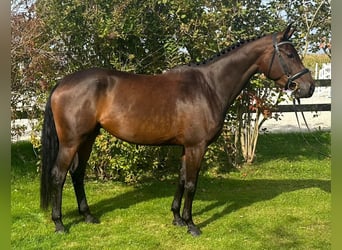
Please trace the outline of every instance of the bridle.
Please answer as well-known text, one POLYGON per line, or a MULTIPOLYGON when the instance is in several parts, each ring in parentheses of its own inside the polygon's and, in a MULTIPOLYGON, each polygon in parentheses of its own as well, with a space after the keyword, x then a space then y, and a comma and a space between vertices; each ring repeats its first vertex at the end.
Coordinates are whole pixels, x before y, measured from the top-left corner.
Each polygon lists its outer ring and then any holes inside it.
MULTIPOLYGON (((287 40, 277 43, 276 37, 276 33, 272 35, 274 51, 268 72, 268 76, 269 76, 271 69, 275 56, 276 55, 277 55, 281 66, 283 71, 286 75, 288 78, 285 88, 286 90, 289 89, 294 91, 300 88, 299 87, 298 84, 294 81, 303 75, 309 73, 309 69, 305 68, 297 73, 292 75, 291 75, 287 65, 284 60, 280 53, 279 48, 279 46, 286 44, 290 44, 290 45, 294 46, 292 42, 287 40)), ((318 152, 316 148, 312 147, 310 143, 305 138, 303 133, 302 133, 298 115, 297 113, 298 111, 296 106, 296 102, 297 100, 299 106, 300 104, 300 99, 298 98, 294 98, 293 101, 293 106, 296 117, 297 122, 303 138, 309 146, 313 148, 314 151, 327 157, 331 157, 331 156, 325 153, 319 151, 318 152)), ((310 133, 310 129, 304 115, 303 111, 300 111, 302 115, 305 125, 310 133)), ((316 141, 318 141, 321 145, 322 143, 315 137, 316 141)))
POLYGON ((302 75, 306 74, 310 72, 309 69, 305 68, 297 73, 292 75, 290 73, 289 69, 282 56, 279 50, 279 46, 286 44, 290 44, 290 45, 294 46, 292 42, 288 40, 284 41, 282 41, 278 43, 276 39, 276 34, 273 34, 273 38, 272 36, 273 42, 274 51, 273 53, 271 62, 269 67, 268 74, 269 76, 272 67, 275 56, 276 55, 277 55, 282 69, 288 79, 286 84, 285 85, 285 90, 289 89, 290 90, 297 90, 299 87, 295 80, 302 76, 302 75))

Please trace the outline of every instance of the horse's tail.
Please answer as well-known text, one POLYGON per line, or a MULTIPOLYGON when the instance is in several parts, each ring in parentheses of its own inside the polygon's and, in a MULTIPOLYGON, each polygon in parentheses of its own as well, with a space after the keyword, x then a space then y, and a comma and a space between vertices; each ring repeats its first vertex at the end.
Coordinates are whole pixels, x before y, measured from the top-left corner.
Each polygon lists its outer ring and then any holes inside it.
POLYGON ((59 148, 59 143, 51 106, 51 97, 53 92, 57 86, 57 84, 51 92, 45 107, 44 119, 41 138, 42 150, 42 160, 41 175, 40 198, 40 204, 41 208, 45 210, 49 207, 51 200, 51 171, 55 163, 57 156, 59 148))

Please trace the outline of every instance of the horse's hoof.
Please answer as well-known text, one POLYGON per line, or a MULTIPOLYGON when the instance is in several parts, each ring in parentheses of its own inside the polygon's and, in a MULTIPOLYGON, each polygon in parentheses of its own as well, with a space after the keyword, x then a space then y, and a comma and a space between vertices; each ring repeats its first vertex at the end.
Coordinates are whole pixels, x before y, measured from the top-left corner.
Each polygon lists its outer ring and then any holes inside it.
POLYGON ((201 231, 201 230, 194 226, 189 226, 188 229, 188 234, 189 232, 192 236, 196 237, 200 236, 202 232, 201 231))
POLYGON ((63 229, 64 230, 57 230, 56 228, 55 233, 58 234, 64 234, 67 232, 63 229))
POLYGON ((55 226, 55 233, 65 233, 66 232, 63 224, 61 223, 56 223, 55 226))
POLYGON ((178 219, 174 219, 173 221, 173 225, 178 226, 182 226, 180 227, 185 226, 186 226, 186 224, 184 220, 180 218, 178 219))
POLYGON ((91 215, 89 215, 85 217, 85 222, 88 223, 94 224, 98 224, 100 223, 99 219, 98 219, 95 217, 91 215))

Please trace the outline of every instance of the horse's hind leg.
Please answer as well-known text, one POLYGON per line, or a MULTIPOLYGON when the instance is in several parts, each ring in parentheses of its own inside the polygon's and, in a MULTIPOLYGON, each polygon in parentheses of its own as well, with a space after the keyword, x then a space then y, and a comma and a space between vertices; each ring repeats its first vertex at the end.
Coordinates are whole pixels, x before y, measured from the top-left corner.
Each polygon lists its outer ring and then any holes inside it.
POLYGON ((64 146, 60 143, 58 154, 54 165, 51 171, 51 175, 52 183, 51 181, 52 194, 51 192, 52 198, 52 219, 55 225, 56 232, 64 232, 65 230, 64 226, 62 222, 62 214, 61 210, 62 206, 62 192, 67 173, 69 169, 77 148, 76 146, 68 147, 64 146))
POLYGON ((85 217, 85 221, 91 223, 99 223, 99 220, 92 215, 89 208, 86 197, 84 186, 84 179, 87 162, 89 158, 92 148, 93 143, 97 135, 97 132, 90 135, 86 141, 79 146, 77 157, 78 155, 78 164, 73 169, 72 167, 70 171, 74 188, 78 206, 79 213, 85 217))

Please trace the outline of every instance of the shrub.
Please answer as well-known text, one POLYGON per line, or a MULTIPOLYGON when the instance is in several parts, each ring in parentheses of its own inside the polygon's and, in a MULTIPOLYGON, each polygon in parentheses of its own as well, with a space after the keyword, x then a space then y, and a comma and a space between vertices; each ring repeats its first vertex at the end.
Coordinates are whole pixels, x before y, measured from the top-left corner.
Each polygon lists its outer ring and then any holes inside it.
POLYGON ((93 150, 88 163, 91 167, 87 174, 91 176, 92 175, 99 179, 105 180, 109 179, 123 181, 128 183, 137 182, 143 177, 154 175, 163 175, 163 173, 173 172, 179 164, 176 160, 180 159, 180 149, 175 147, 169 146, 160 147, 156 146, 144 146, 127 143, 114 137, 101 128, 101 134, 97 137, 93 146, 93 150), (171 168, 171 171, 165 167, 171 168))

